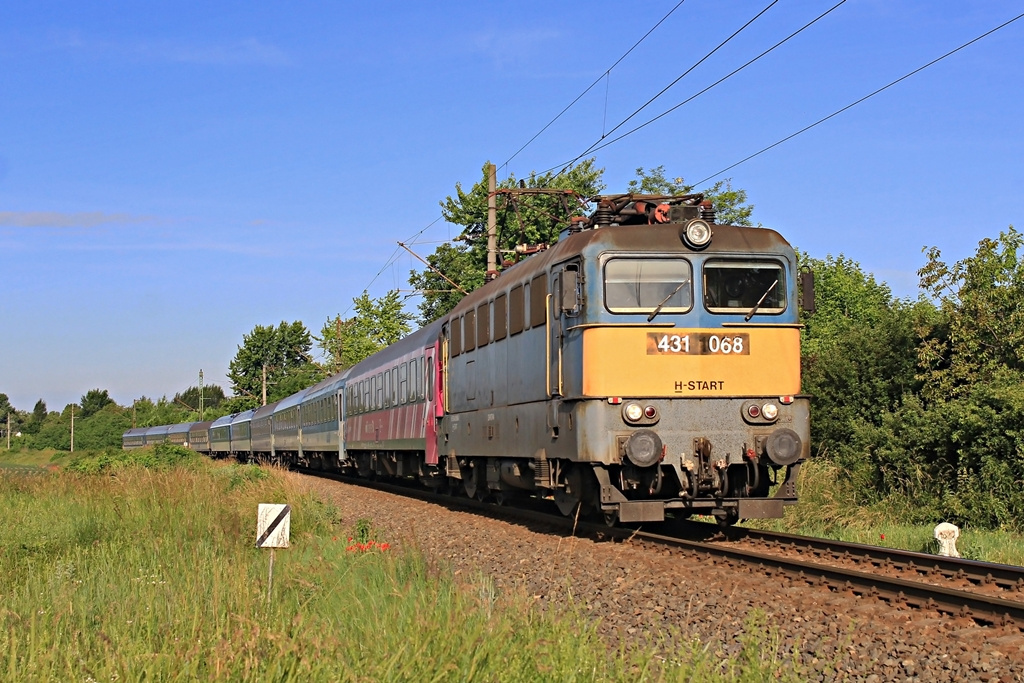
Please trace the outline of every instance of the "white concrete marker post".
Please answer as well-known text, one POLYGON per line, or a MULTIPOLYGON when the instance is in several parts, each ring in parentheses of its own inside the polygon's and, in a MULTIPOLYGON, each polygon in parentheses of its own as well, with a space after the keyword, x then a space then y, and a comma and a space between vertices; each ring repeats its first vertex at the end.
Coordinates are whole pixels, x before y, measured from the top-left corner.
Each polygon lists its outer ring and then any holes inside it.
POLYGON ((268 577, 267 599, 269 604, 271 598, 274 558, 274 548, 290 548, 289 538, 290 534, 290 505, 284 504, 258 504, 258 512, 256 548, 271 548, 268 577))
POLYGON ((942 556, 959 558, 960 554, 956 548, 956 541, 960 534, 959 528, 953 524, 944 522, 937 525, 934 529, 934 538, 939 542, 939 550, 938 555, 942 556))

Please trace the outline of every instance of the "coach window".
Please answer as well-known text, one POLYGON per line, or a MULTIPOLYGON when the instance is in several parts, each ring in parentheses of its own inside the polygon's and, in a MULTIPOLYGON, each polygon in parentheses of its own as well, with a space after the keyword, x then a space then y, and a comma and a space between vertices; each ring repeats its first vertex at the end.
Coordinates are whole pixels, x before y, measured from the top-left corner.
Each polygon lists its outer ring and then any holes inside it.
POLYGON ((678 313, 690 310, 692 306, 692 271, 688 261, 681 259, 667 259, 618 257, 609 259, 604 267, 605 306, 612 313, 636 313, 651 312, 658 308, 660 313, 678 313))
POLYGON ((398 367, 396 366, 391 369, 390 374, 391 375, 389 387, 391 391, 390 396, 391 406, 397 405, 398 375, 398 367))
POLYGON ((462 331, 461 318, 457 317, 453 317, 450 323, 450 353, 452 357, 460 355, 462 348, 462 331))
POLYGON ((546 308, 547 306, 546 298, 547 294, 547 277, 545 273, 537 276, 531 281, 530 290, 530 323, 531 327, 536 327, 544 324, 547 316, 546 308))
POLYGON ((464 344, 464 348, 466 352, 472 351, 476 347, 475 334, 476 330, 475 317, 475 312, 471 310, 465 314, 463 322, 464 344))
POLYGON ((484 303, 478 307, 476 312, 477 322, 477 341, 479 348, 488 344, 490 340, 490 318, 489 303, 484 303))
POLYGON ((523 331, 524 327, 525 310, 524 305, 524 290, 523 285, 517 285, 510 290, 509 295, 509 334, 514 335, 518 334, 523 331))
POLYGON ((402 363, 399 367, 399 404, 403 404, 407 403, 408 397, 408 374, 409 368, 408 363, 402 363))
POLYGON ((493 337, 494 341, 498 341, 507 337, 507 294, 501 294, 495 298, 493 306, 493 337))
POLYGON ((379 410, 383 407, 384 389, 384 384, 383 375, 379 373, 376 375, 375 382, 375 392, 376 396, 375 405, 375 409, 379 410))
POLYGON ((434 379, 434 360, 433 357, 427 359, 426 370, 426 390, 429 395, 433 397, 434 379))
POLYGON ((420 399, 424 399, 424 370, 425 372, 424 358, 421 357, 416 360, 415 367, 415 372, 412 374, 415 379, 416 387, 415 385, 416 396, 420 399))
POLYGON ((721 260, 708 261, 704 267, 704 305, 711 313, 749 313, 755 309, 757 314, 777 314, 786 310, 786 285, 784 268, 779 262, 744 260, 721 260))

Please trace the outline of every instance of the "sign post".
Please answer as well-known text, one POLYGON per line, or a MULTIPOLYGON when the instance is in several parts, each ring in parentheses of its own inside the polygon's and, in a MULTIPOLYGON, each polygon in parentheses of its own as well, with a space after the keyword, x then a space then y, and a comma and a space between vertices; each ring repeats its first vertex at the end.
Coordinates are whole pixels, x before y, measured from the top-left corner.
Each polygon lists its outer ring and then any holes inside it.
POLYGON ((290 533, 290 517, 291 507, 287 504, 258 504, 258 512, 256 548, 271 548, 268 577, 267 600, 269 604, 271 598, 274 558, 274 549, 290 547, 289 539, 290 533))

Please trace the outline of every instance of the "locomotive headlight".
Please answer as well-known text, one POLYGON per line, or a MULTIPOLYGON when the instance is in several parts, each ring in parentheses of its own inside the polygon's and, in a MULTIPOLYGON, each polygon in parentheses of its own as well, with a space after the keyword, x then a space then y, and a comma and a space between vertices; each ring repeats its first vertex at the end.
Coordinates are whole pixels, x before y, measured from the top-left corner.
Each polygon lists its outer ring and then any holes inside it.
POLYGON ((768 420, 775 420, 778 415, 778 407, 773 404, 769 403, 762 406, 761 411, 764 418, 768 420))
POLYGON ((692 249, 702 249, 707 246, 710 242, 712 235, 711 227, 706 221, 699 219, 694 219, 687 223, 683 235, 684 242, 692 249))
POLYGON ((643 409, 639 404, 633 403, 628 403, 623 409, 623 415, 628 422, 637 422, 641 420, 643 416, 643 409))

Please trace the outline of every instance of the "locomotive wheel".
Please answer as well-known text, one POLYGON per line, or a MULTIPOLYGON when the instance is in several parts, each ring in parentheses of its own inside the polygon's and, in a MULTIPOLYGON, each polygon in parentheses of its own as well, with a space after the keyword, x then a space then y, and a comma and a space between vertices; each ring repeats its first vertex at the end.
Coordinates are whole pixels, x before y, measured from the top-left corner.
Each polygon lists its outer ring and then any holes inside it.
POLYGON ((466 495, 471 499, 476 498, 482 500, 486 498, 487 492, 486 487, 481 484, 481 480, 482 469, 471 465, 468 469, 468 473, 464 471, 463 484, 466 495))
POLYGON ((564 486, 556 490, 554 496, 556 504, 563 515, 568 516, 573 514, 581 502, 583 494, 583 476, 581 470, 577 467, 570 466, 564 477, 564 486))
POLYGON ((618 521, 618 510, 611 510, 603 512, 604 523, 609 527, 615 527, 618 521))
POLYGON ((715 509, 714 514, 718 527, 730 527, 739 521, 738 511, 734 508, 726 510, 721 510, 715 509))

